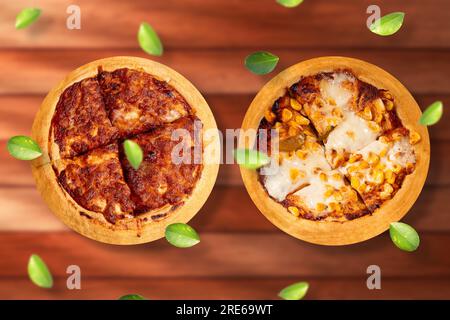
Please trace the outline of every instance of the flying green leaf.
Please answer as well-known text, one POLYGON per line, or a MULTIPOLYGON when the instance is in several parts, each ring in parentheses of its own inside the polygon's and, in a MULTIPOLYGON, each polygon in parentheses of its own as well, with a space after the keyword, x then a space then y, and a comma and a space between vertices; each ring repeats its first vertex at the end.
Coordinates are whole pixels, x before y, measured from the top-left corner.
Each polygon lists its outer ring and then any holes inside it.
POLYGON ((15 29, 22 29, 30 25, 38 19, 41 13, 41 10, 37 8, 24 8, 16 17, 15 29))
POLYGON ((161 56, 163 53, 163 46, 159 37, 153 28, 147 23, 143 22, 140 26, 138 32, 138 41, 142 49, 147 53, 151 55, 157 56, 161 56))
POLYGON ((270 163, 270 157, 263 153, 256 150, 248 149, 235 149, 234 154, 237 163, 245 168, 253 170, 257 169, 261 167, 270 163))
POLYGON ((442 101, 437 101, 428 106, 427 108, 423 113, 420 119, 419 118, 419 123, 426 126, 430 126, 435 124, 441 119, 443 112, 443 105, 442 101))
POLYGON ((401 27, 404 21, 405 13, 401 12, 393 12, 382 17, 373 22, 369 29, 374 33, 378 35, 385 36, 389 36, 395 34, 401 27))
POLYGON ((285 300, 299 300, 303 298, 306 294, 309 288, 309 284, 306 282, 299 282, 291 285, 283 289, 279 292, 279 297, 280 297, 285 300))
POLYGON ((147 300, 146 298, 138 294, 127 294, 129 295, 125 295, 119 298, 119 300, 147 300))
POLYGON ((32 160, 37 158, 41 156, 42 152, 40 148, 36 142, 29 137, 25 136, 14 136, 8 140, 7 147, 8 151, 10 155, 17 159, 22 160, 32 160))
POLYGON ((272 54, 273 53, 262 51, 258 51, 260 52, 255 52, 246 57, 245 61, 245 65, 250 72, 260 75, 267 74, 274 70, 279 60, 279 57, 272 54))
POLYGON ((297 6, 302 3, 303 3, 304 0, 276 0, 278 1, 276 2, 285 7, 292 8, 297 6))
POLYGON ((34 254, 30 256, 28 264, 28 273, 29 277, 34 284, 40 287, 45 288, 52 288, 53 284, 53 277, 45 263, 38 255, 34 254))
POLYGON ((131 140, 125 140, 123 144, 126 157, 132 167, 137 171, 143 159, 143 152, 140 146, 135 142, 131 140))
POLYGON ((165 237, 169 243, 176 247, 182 248, 186 248, 194 246, 200 242, 200 238, 197 232, 193 228, 186 224, 182 223, 175 223, 168 226, 165 231, 165 237))
POLYGON ((399 222, 395 222, 390 224, 390 236, 394 244, 400 249, 404 251, 410 252, 414 251, 418 248, 420 243, 420 239, 418 233, 410 226, 404 223, 399 222))

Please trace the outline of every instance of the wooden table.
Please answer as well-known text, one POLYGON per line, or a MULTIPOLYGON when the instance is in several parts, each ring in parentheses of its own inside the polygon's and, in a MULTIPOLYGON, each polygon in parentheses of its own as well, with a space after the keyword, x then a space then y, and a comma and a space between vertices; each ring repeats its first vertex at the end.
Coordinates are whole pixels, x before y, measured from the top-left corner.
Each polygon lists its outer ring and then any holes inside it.
POLYGON ((0 298, 113 299, 128 293, 140 293, 151 299, 187 299, 206 298, 273 299, 281 288, 295 281, 310 282, 309 299, 333 299, 450 298, 450 164, 450 121, 447 113, 438 125, 431 127, 432 158, 428 181, 421 196, 405 220, 420 232, 422 244, 416 253, 405 253, 394 247, 387 233, 364 243, 343 247, 324 247, 301 242, 279 231, 258 212, 244 189, 236 166, 223 165, 213 194, 191 224, 201 233, 202 242, 194 248, 183 250, 172 247, 162 240, 146 245, 123 247, 101 244, 82 237, 64 227, 50 212, 36 191, 29 164, 11 158, 5 148, 9 136, 30 133, 33 117, 46 93, 71 70, 94 59, 118 55, 148 56, 139 49, 135 36, 140 22, 148 20, 158 32, 167 50, 163 57, 156 59, 176 69, 192 81, 205 95, 221 128, 238 128, 252 97, 271 76, 292 64, 308 58, 326 55, 342 55, 360 58, 376 64, 398 77, 411 91, 422 107, 438 99, 450 107, 450 7, 447 0, 334 1, 307 0, 296 9, 286 9, 276 4, 274 0, 142 0, 134 1, 78 0, 82 18, 81 30, 66 30, 66 8, 72 1, 50 0, 38 1, 44 16, 34 25, 20 32, 14 29, 15 15, 30 2, 23 0, 3 1, 0 18, 0 298), (383 14, 395 11, 406 11, 405 24, 399 33, 391 37, 378 37, 366 29, 366 8, 374 2, 380 5, 383 14), (247 54, 262 49, 278 54, 281 60, 274 74, 262 77, 253 75, 244 68, 243 61, 247 54), (50 290, 37 288, 28 279, 26 269, 28 256, 37 253, 47 262, 55 277, 55 287, 50 290), (82 290, 66 290, 66 267, 72 264, 80 265, 82 272, 82 290), (380 265, 382 273, 382 290, 368 290, 366 286, 366 268, 372 264, 380 265))

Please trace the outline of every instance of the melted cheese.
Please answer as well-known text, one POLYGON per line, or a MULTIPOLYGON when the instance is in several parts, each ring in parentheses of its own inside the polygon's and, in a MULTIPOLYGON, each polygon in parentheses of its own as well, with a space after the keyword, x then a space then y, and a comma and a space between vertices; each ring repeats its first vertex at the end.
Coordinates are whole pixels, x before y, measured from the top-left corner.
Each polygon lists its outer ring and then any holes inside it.
POLYGON ((339 124, 329 135, 326 142, 325 147, 328 154, 331 150, 335 150, 339 152, 356 152, 367 145, 376 140, 379 135, 379 131, 375 131, 369 127, 369 122, 356 115, 352 112, 347 112, 344 121, 339 124))
POLYGON ((295 154, 291 157, 287 157, 287 153, 280 153, 282 160, 280 164, 278 159, 274 158, 268 166, 261 168, 260 174, 264 176, 264 185, 269 195, 279 201, 283 201, 287 195, 300 187, 309 183, 313 176, 317 175, 317 169, 322 170, 329 170, 331 169, 324 155, 324 151, 321 147, 316 150, 309 150, 305 159, 301 159, 295 154), (299 174, 294 174, 297 170, 299 174))
POLYGON ((345 73, 340 72, 340 73, 333 73, 333 79, 327 78, 323 79, 320 83, 320 89, 322 97, 327 101, 333 100, 337 106, 344 109, 348 109, 348 105, 353 96, 355 92, 350 89, 355 81, 355 78, 345 73))

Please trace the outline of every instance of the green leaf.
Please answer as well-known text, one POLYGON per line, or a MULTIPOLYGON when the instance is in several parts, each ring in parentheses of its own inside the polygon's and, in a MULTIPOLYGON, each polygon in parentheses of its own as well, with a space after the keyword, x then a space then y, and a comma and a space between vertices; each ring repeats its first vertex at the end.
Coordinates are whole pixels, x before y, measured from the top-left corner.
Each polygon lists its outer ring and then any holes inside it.
POLYGON ((235 149, 234 154, 237 163, 245 168, 253 170, 257 169, 261 167, 270 163, 270 157, 263 153, 256 150, 248 149, 235 149))
POLYGON ((428 106, 427 108, 423 113, 420 119, 419 118, 419 123, 423 125, 428 126, 436 124, 441 118, 443 113, 443 105, 442 101, 437 101, 428 106))
POLYGON ((123 144, 126 157, 132 167, 137 171, 143 159, 143 152, 139 145, 135 142, 131 140, 125 140, 123 144))
POLYGON ((30 25, 38 19, 41 13, 41 10, 37 8, 24 8, 16 17, 15 29, 21 29, 26 27, 30 25))
POLYGON ((14 136, 8 140, 7 147, 8 151, 10 155, 17 159, 22 160, 32 160, 37 158, 41 156, 42 152, 40 148, 36 142, 29 137, 25 136, 14 136))
POLYGON ((420 243, 420 239, 418 233, 410 226, 404 223, 399 222, 395 222, 390 224, 390 236, 394 244, 400 249, 404 251, 410 252, 414 251, 418 248, 420 243))
POLYGON ((129 295, 125 295, 119 298, 119 300, 147 300, 146 298, 138 294, 127 294, 129 295))
POLYGON ((40 287, 45 288, 52 288, 53 284, 53 277, 45 263, 38 255, 34 254, 30 256, 28 264, 28 273, 29 277, 34 284, 40 287))
POLYGON ((369 30, 378 35, 385 36, 389 36, 395 34, 401 27, 404 21, 405 13, 401 12, 393 12, 382 17, 373 22, 369 30))
POLYGON ((297 6, 302 3, 303 3, 304 0, 276 0, 278 1, 276 2, 285 7, 292 8, 297 6))
POLYGON ((186 224, 180 223, 175 223, 168 226, 165 231, 165 237, 169 243, 176 247, 182 248, 186 248, 194 246, 200 242, 200 238, 197 232, 193 228, 186 224))
POLYGON ((280 58, 276 56, 269 52, 260 51, 251 54, 245 58, 245 67, 253 73, 260 75, 267 74, 274 70, 280 58))
POLYGON ((159 37, 153 28, 147 23, 143 22, 140 26, 138 32, 138 41, 142 49, 147 53, 151 55, 157 56, 161 56, 163 53, 163 46, 159 37))
POLYGON ((285 300, 301 300, 306 294, 309 288, 309 284, 306 282, 299 282, 291 285, 283 289, 279 292, 279 297, 280 297, 285 300))

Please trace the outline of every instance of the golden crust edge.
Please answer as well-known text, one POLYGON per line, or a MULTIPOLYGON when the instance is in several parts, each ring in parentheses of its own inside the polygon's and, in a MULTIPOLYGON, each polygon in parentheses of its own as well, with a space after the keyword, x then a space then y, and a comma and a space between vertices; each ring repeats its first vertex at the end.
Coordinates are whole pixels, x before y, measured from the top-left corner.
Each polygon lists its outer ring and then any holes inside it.
MULTIPOLYGON (((296 64, 283 71, 269 81, 258 93, 250 105, 241 126, 242 129, 257 128, 265 110, 294 83, 300 80, 301 76, 313 75, 319 72, 348 68, 360 79, 380 88, 389 90, 393 96, 396 103, 396 110, 404 126, 419 133, 422 140, 414 146, 416 157, 416 167, 414 172, 406 177, 401 188, 392 199, 385 203, 371 214, 356 219, 343 222, 323 221, 314 221, 298 218, 288 213, 287 209, 269 197, 259 182, 257 172, 240 167, 240 172, 246 188, 254 203, 265 217, 283 231, 294 237, 311 243, 323 245, 346 245, 361 242, 377 236, 388 229, 391 222, 398 221, 404 217, 418 198, 425 182, 428 172, 430 157, 430 145, 428 131, 426 127, 419 125, 418 121, 422 113, 417 103, 407 89, 402 85, 400 81, 384 70, 370 63, 357 59, 345 57, 330 56, 311 59, 296 64)), ((252 145, 254 141, 244 141, 239 138, 239 148, 246 148, 252 145)))
MULTIPOLYGON (((212 112, 204 98, 194 85, 176 71, 162 64, 143 58, 124 56, 118 56, 93 61, 78 68, 71 72, 56 86, 48 93, 35 117, 32 128, 32 137, 42 148, 43 156, 36 160, 32 161, 32 173, 39 191, 52 212, 70 228, 87 237, 104 243, 126 245, 150 242, 164 237, 166 225, 177 222, 186 223, 192 219, 204 204, 212 190, 216 180, 219 168, 220 142, 217 132, 217 126, 212 112), (208 163, 204 164, 201 176, 192 193, 180 207, 173 209, 167 217, 159 221, 152 221, 150 216, 156 214, 159 210, 149 212, 132 219, 125 225, 116 226, 108 223, 101 214, 87 210, 76 203, 59 185, 48 154, 58 154, 58 149, 55 143, 48 144, 51 120, 60 96, 67 87, 74 83, 97 74, 97 68, 101 65, 106 72, 121 68, 140 69, 162 80, 168 81, 186 100, 195 111, 197 117, 203 122, 203 130, 213 129, 209 137, 204 137, 203 150, 204 158, 206 148, 208 148, 208 163), (92 220, 79 212, 86 213, 94 218, 92 220)), ((58 157, 52 157, 53 161, 58 161, 58 157)))

